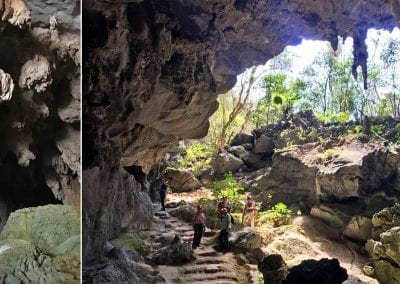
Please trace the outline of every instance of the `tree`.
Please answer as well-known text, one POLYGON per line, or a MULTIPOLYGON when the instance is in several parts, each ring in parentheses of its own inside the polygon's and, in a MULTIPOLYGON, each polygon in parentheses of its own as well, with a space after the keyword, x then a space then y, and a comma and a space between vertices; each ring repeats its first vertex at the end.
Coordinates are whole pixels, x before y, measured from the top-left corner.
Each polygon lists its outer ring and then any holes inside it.
POLYGON ((256 67, 252 67, 243 76, 239 86, 226 93, 219 96, 219 107, 215 114, 210 119, 210 130, 207 139, 212 146, 216 149, 222 147, 231 141, 235 135, 241 130, 246 122, 245 118, 249 109, 251 109, 250 97, 251 91, 257 79, 255 75, 256 71, 256 67))

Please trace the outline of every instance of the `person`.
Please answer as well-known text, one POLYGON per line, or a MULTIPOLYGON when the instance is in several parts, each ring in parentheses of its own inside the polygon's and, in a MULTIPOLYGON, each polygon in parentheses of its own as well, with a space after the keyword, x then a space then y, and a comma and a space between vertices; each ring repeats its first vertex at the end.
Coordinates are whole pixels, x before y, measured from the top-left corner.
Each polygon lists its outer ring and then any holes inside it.
POLYGON ((165 201, 167 193, 167 185, 164 179, 163 179, 161 184, 159 194, 160 194, 161 210, 161 211, 165 211, 165 201))
POLYGON ((229 231, 231 227, 231 216, 228 212, 227 208, 222 208, 221 211, 221 217, 222 215, 221 222, 221 230, 219 236, 218 236, 220 248, 223 250, 225 250, 229 249, 229 231))
POLYGON ((252 196, 250 194, 247 198, 247 201, 244 208, 242 218, 242 224, 244 224, 246 226, 254 227, 255 225, 255 221, 257 208, 252 196))
POLYGON ((228 199, 227 196, 223 196, 222 200, 218 203, 218 207, 219 217, 221 220, 223 216, 222 213, 221 209, 226 208, 228 213, 232 212, 231 211, 231 206, 229 202, 228 203, 228 199))
POLYGON ((206 220, 205 216, 203 212, 203 208, 202 204, 197 206, 197 211, 194 216, 193 218, 193 222, 194 234, 192 244, 192 248, 195 249, 200 245, 201 240, 203 233, 205 229, 205 220, 206 220))

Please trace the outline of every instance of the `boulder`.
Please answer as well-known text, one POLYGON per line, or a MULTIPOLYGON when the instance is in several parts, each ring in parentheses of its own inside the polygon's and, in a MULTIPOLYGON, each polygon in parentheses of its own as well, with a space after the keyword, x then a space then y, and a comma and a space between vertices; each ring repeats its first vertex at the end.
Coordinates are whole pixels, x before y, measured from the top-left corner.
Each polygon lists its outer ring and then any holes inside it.
POLYGON ((325 284, 340 284, 349 278, 346 269, 342 268, 339 263, 338 259, 322 259, 320 260, 304 260, 298 265, 292 268, 285 281, 281 282, 284 284, 308 284, 312 283, 325 284))
POLYGON ((344 216, 339 212, 329 207, 322 205, 318 207, 313 207, 311 210, 310 215, 321 220, 328 225, 335 228, 341 228, 345 226, 347 221, 345 216, 344 216))
POLYGON ((0 70, 0 102, 3 101, 7 101, 11 100, 14 88, 14 84, 13 80, 10 75, 10 74, 5 73, 1 68, 0 70))
POLYGON ((233 139, 231 143, 232 146, 242 145, 245 144, 249 144, 253 145, 254 143, 254 137, 251 135, 243 133, 238 133, 233 139))
POLYGON ((192 222, 192 219, 195 213, 195 209, 190 205, 182 205, 169 211, 169 214, 174 217, 176 217, 184 221, 188 222, 192 222))
POLYGON ((348 224, 344 230, 343 235, 348 238, 352 240, 358 241, 365 242, 371 237, 372 229, 372 222, 370 218, 359 216, 353 216, 348 224))
POLYGON ((262 192, 273 195, 272 203, 284 202, 290 205, 301 201, 310 203, 320 200, 334 200, 343 201, 352 198, 363 198, 367 195, 380 190, 382 186, 393 178, 397 171, 400 158, 398 153, 393 149, 386 149, 381 143, 374 141, 365 142, 354 136, 348 136, 335 139, 326 140, 323 144, 313 143, 299 145, 284 149, 274 154, 272 165, 269 171, 258 181, 251 186, 251 191, 255 194, 262 192))
POLYGON ((234 247, 250 252, 251 252, 255 249, 260 248, 260 247, 262 243, 262 237, 256 229, 247 227, 240 231, 232 233, 231 240, 232 243, 234 247))
POLYGON ((79 211, 73 207, 62 205, 45 205, 47 206, 34 207, 21 209, 11 213, 6 225, 0 235, 0 240, 14 239, 30 241, 36 247, 41 251, 47 254, 54 255, 74 254, 79 260, 80 256, 80 218, 79 211))
POLYGON ((187 170, 169 170, 165 177, 167 178, 169 186, 171 187, 174 192, 185 192, 195 190, 201 187, 202 185, 198 180, 193 173, 187 170))
POLYGON ((366 249, 372 261, 375 270, 375 274, 380 283, 385 284, 400 283, 400 227, 394 227, 389 230, 379 235, 381 240, 377 241, 371 239, 367 241, 366 245, 366 249))
POLYGON ((25 240, 8 239, 6 240, 0 241, 0 279, 6 283, 79 283, 80 275, 80 261, 76 256, 72 255, 53 256, 53 257, 41 253, 32 242, 25 240))
POLYGON ((259 136, 261 137, 256 138, 255 143, 253 150, 254 153, 261 153, 265 155, 270 156, 272 155, 274 151, 275 145, 272 139, 264 135, 259 136))
POLYGON ((193 251, 190 244, 182 242, 182 240, 177 234, 172 242, 168 245, 156 251, 149 256, 149 260, 152 264, 159 265, 180 265, 188 262, 193 259, 193 251))
POLYGON ((274 254, 266 257, 258 264, 258 268, 261 273, 263 274, 264 282, 266 284, 281 284, 282 282, 286 277, 288 273, 288 268, 281 255, 274 254))
POLYGON ((216 157, 213 162, 213 167, 215 171, 216 174, 223 174, 229 172, 235 172, 241 168, 244 164, 242 160, 222 149, 221 149, 216 157))
POLYGON ((48 60, 44 57, 35 55, 34 58, 28 61, 22 66, 21 73, 19 80, 19 84, 20 88, 24 88, 35 91, 38 93, 42 93, 46 91, 53 82, 52 73, 52 69, 48 60))
POLYGON ((250 151, 246 150, 243 145, 238 145, 240 146, 233 146, 228 149, 228 153, 229 152, 233 154, 244 162, 245 165, 249 168, 255 169, 259 169, 264 167, 267 165, 268 161, 267 161, 260 155, 255 154, 250 151))

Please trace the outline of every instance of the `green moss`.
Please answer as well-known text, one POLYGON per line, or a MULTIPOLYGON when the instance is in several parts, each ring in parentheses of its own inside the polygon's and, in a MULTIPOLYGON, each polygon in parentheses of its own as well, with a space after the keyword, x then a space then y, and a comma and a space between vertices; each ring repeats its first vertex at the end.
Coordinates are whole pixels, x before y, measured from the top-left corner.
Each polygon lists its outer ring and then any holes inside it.
POLYGON ((145 256, 149 254, 150 250, 149 246, 147 246, 139 235, 132 233, 125 233, 112 240, 111 241, 112 244, 117 247, 120 247, 131 250, 134 250, 143 256, 145 256))

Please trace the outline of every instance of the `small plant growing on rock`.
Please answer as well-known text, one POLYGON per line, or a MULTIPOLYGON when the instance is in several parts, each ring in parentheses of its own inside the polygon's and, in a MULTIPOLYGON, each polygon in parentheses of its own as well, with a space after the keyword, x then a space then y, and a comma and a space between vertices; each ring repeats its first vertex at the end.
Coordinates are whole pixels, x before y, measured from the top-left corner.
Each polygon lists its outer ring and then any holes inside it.
POLYGON ((378 136, 378 137, 382 135, 384 132, 385 126, 381 124, 376 124, 378 125, 372 125, 371 127, 371 131, 374 136, 378 136))
POLYGON ((326 149, 322 155, 322 158, 326 161, 331 160, 335 155, 335 151, 332 149, 327 149, 327 151, 326 149))

